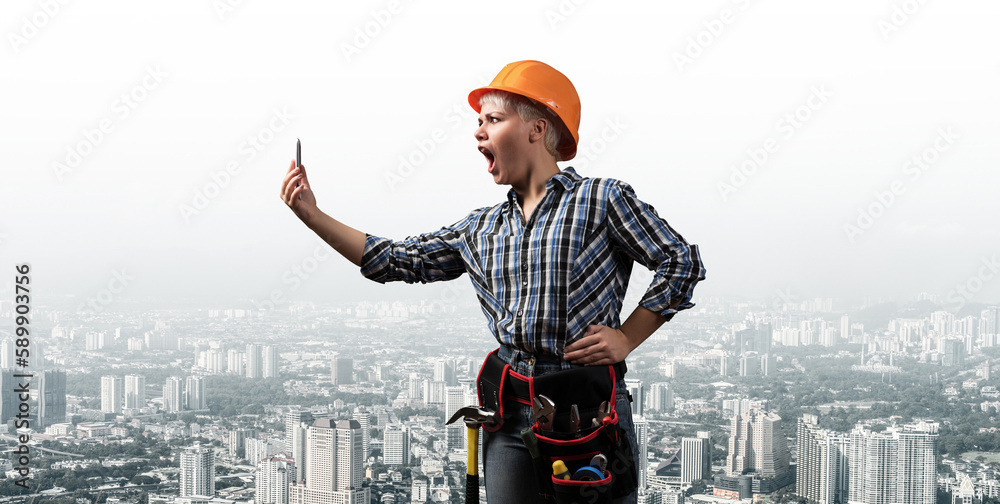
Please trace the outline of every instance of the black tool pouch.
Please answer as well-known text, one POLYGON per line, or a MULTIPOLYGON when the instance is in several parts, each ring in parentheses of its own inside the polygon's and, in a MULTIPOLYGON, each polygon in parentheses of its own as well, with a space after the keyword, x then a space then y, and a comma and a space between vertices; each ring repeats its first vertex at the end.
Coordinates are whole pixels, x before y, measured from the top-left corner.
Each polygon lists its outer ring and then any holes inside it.
MULTIPOLYGON (((624 375, 624 365, 579 367, 529 378, 513 371, 494 351, 486 358, 478 379, 480 405, 498 412, 499 417, 510 416, 516 403, 531 405, 530 399, 542 394, 554 402, 555 412, 551 430, 543 430, 537 422, 520 434, 532 457, 539 488, 545 497, 559 504, 580 503, 608 503, 633 492, 637 486, 637 475, 631 446, 625 434, 619 427, 617 414, 614 409, 617 379, 624 375), (572 475, 583 466, 588 466, 596 454, 603 454, 608 459, 603 478, 586 481, 556 478, 552 469, 553 461, 562 460, 572 475), (571 432, 570 410, 575 403, 578 408, 580 421, 578 432, 571 432), (605 401, 610 407, 610 414, 605 416, 599 407, 605 401)), ((498 425, 489 429, 492 433, 502 426, 498 425)))

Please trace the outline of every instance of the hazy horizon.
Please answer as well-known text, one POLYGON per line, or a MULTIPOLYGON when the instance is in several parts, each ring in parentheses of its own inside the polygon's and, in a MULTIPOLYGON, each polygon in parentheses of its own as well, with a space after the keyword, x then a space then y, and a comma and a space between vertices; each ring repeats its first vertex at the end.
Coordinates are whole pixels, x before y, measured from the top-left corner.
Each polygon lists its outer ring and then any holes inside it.
MULTIPOLYGON (((367 233, 399 239, 452 224, 473 209, 502 202, 508 188, 493 185, 472 135, 476 120, 465 96, 511 61, 539 58, 571 78, 583 101, 580 156, 566 163, 585 176, 624 179, 688 241, 699 245, 708 274, 693 300, 703 296, 885 298, 904 300, 924 291, 951 302, 1000 303, 1000 226, 996 224, 1000 73, 999 34, 991 25, 1000 5, 983 1, 953 4, 885 0, 824 5, 743 0, 680 6, 645 1, 625 6, 564 0, 515 4, 502 12, 488 5, 371 1, 342 5, 244 3, 226 11, 215 4, 141 6, 126 2, 60 5, 54 14, 27 0, 4 4, 3 90, 6 120, 0 126, 0 264, 32 263, 35 295, 92 298, 124 277, 128 284, 110 300, 147 297, 234 300, 280 295, 301 301, 473 295, 468 279, 422 287, 374 284, 317 239, 278 198, 279 185, 301 137, 304 158, 321 210, 367 233)), ((12 273, 0 285, 9 291, 12 273)))

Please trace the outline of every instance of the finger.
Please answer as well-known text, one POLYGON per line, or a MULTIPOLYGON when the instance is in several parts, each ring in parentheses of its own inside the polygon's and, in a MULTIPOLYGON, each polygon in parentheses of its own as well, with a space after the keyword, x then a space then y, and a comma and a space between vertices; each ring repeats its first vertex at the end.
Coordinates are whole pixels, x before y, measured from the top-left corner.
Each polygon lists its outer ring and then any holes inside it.
POLYGON ((293 165, 285 175, 282 181, 281 193, 283 198, 288 192, 288 188, 294 178, 301 174, 296 170, 293 165))
POLYGON ((286 204, 290 203, 291 194, 295 187, 294 182, 296 176, 293 176, 284 181, 281 190, 281 198, 286 204))
POLYGON ((588 335, 599 333, 604 326, 598 325, 589 325, 586 332, 585 331, 585 336, 588 335))
POLYGON ((565 347, 564 351, 576 351, 589 346, 596 343, 597 338, 591 335, 587 335, 571 343, 565 347))

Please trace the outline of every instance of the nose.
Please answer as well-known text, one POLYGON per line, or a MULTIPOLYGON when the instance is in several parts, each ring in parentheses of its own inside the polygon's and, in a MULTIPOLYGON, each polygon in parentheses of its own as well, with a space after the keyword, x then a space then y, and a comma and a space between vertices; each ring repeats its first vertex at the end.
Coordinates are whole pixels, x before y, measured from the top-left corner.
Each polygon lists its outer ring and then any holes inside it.
POLYGON ((484 127, 485 127, 485 122, 484 124, 479 126, 474 132, 474 136, 478 141, 482 141, 486 139, 487 138, 484 127))

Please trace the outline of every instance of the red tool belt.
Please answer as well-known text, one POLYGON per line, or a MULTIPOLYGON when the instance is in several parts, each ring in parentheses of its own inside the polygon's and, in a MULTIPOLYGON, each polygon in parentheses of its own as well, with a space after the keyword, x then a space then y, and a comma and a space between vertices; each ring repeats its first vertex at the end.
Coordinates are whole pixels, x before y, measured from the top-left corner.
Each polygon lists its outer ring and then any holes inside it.
MULTIPOLYGON (((594 503, 610 503, 613 499, 630 494, 637 488, 637 475, 631 446, 624 432, 619 429, 618 416, 615 410, 616 382, 623 377, 626 370, 624 361, 614 365, 578 367, 533 377, 525 376, 513 371, 510 365, 497 355, 497 349, 487 356, 478 376, 477 383, 480 405, 497 412, 499 425, 483 428, 492 433, 501 429, 505 418, 510 418, 520 405, 531 405, 543 396, 550 401, 554 411, 546 425, 538 421, 520 434, 531 454, 541 493, 547 498, 560 504, 581 502, 594 503), (558 460, 564 461, 570 480, 553 475, 553 463, 558 460), (606 466, 586 469, 598 454, 605 456, 606 466), (571 420, 574 404, 578 412, 576 429, 571 420)), ((532 411, 539 411, 537 402, 532 411)))

